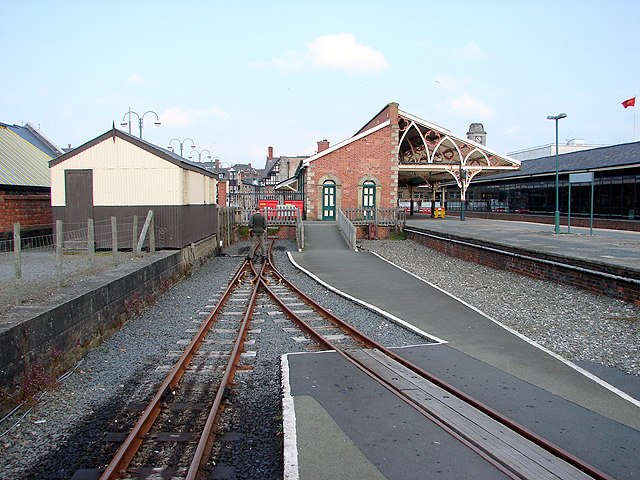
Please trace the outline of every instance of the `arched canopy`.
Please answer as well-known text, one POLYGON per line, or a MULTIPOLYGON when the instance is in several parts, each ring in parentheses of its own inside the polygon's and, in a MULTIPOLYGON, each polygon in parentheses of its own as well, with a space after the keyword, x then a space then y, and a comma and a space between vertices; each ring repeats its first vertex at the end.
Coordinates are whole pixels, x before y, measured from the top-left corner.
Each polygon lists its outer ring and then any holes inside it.
POLYGON ((399 185, 408 184, 418 178, 433 186, 442 182, 455 180, 461 188, 464 182, 465 188, 474 176, 520 169, 520 162, 495 152, 476 142, 456 135, 446 129, 399 110, 398 115, 399 137, 398 157, 399 165, 399 185))

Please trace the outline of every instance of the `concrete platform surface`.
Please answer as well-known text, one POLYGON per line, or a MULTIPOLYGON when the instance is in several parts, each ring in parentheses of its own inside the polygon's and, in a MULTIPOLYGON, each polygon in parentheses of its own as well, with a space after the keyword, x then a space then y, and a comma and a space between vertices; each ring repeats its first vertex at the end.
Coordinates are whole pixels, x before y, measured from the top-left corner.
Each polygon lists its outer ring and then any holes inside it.
MULTIPOLYGON (((328 286, 405 322, 447 343, 414 347, 404 351, 411 360, 504 413, 617 478, 636 478, 640 467, 640 401, 570 363, 548 353, 444 293, 366 252, 352 252, 342 240, 335 224, 327 222, 308 222, 305 226, 307 250, 291 255, 293 262, 328 286)), ((501 478, 494 472, 484 472, 483 467, 476 467, 468 452, 456 450, 440 432, 424 425, 392 395, 381 391, 366 379, 342 366, 333 353, 292 355, 288 357, 287 381, 291 394, 296 427, 301 433, 297 440, 298 473, 300 479, 335 478, 319 471, 326 463, 320 458, 334 458, 344 467, 348 463, 351 474, 339 478, 368 478, 372 468, 385 478, 396 479, 426 478, 425 474, 439 478, 501 478), (338 445, 348 445, 349 457, 341 463, 338 445), (440 446, 444 452, 455 453, 455 466, 440 455, 440 446), (326 429, 328 438, 319 434, 326 429)), ((526 237, 548 236, 538 231, 550 226, 492 225, 492 221, 460 222, 424 219, 442 226, 454 225, 458 235, 493 237, 502 241, 526 242, 526 237)), ((601 242, 590 244, 588 239, 551 235, 539 244, 549 243, 557 255, 559 250, 589 256, 588 249, 599 251, 601 242), (584 245, 578 250, 571 245, 574 240, 584 245)), ((635 252, 639 234, 623 235, 615 233, 607 243, 616 260, 635 252)))

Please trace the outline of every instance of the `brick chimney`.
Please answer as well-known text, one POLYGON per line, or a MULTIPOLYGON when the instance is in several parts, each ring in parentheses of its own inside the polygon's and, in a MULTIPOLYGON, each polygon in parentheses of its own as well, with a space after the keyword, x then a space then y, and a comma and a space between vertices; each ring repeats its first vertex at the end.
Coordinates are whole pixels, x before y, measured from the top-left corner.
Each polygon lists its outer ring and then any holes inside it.
POLYGON ((323 151, 328 149, 330 145, 330 142, 327 140, 325 139, 317 142, 317 153, 319 153, 323 151))
POLYGON ((274 147, 270 146, 268 148, 268 155, 267 160, 269 160, 273 159, 273 148, 274 147))

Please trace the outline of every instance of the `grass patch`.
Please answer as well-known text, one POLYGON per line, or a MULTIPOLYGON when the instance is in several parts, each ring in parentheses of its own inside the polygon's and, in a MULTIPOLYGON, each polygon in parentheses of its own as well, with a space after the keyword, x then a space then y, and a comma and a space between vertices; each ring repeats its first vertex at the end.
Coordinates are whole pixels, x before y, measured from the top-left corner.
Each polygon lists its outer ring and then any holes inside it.
POLYGON ((402 230, 398 230, 396 231, 391 231, 389 236, 389 240, 406 240, 406 233, 402 230))

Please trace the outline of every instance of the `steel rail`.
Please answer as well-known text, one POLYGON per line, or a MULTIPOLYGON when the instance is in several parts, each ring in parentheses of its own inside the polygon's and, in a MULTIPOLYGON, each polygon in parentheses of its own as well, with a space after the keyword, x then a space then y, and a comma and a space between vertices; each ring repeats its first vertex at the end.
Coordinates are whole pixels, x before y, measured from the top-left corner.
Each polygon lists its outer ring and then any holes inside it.
POLYGON ((230 294, 244 274, 247 263, 246 259, 239 268, 223 293, 220 300, 216 306, 207 316, 200 328, 173 367, 144 411, 100 477, 100 480, 119 479, 126 470, 144 440, 144 436, 149 432, 160 412, 163 401, 180 381, 214 321, 227 300, 230 294))
MULTIPOLYGON (((347 349, 341 348, 325 338, 322 334, 307 323, 284 303, 269 287, 261 278, 265 289, 270 296, 289 316, 302 330, 306 332, 318 343, 327 349, 335 351, 340 356, 401 399, 410 405, 423 415, 457 440, 469 448, 507 476, 515 480, 522 480, 522 478, 475 444, 470 441, 437 417, 424 409, 416 402, 405 395, 394 386, 350 355, 347 349)), ((294 286, 278 274, 279 278, 290 287, 312 306, 316 308, 333 323, 342 326, 348 335, 354 335, 364 345, 370 348, 378 344, 353 327, 345 323, 294 286)))
MULTIPOLYGON (((225 393, 233 381, 245 342, 256 301, 259 289, 262 283, 258 281, 266 268, 266 263, 262 263, 260 270, 256 271, 254 263, 247 258, 240 269, 251 269, 254 275, 251 281, 253 288, 251 296, 228 363, 211 407, 188 471, 185 480, 195 480, 202 477, 215 437, 213 431, 218 421, 222 402, 225 393)), ((268 252, 271 256, 273 242, 270 243, 268 252)))
MULTIPOLYGON (((615 479, 545 438, 532 431, 438 377, 432 374, 368 337, 327 310, 299 289, 280 274, 270 260, 270 269, 279 279, 298 294, 303 299, 323 314, 330 318, 346 332, 352 333, 370 348, 375 348, 405 367, 465 402, 494 420, 500 423, 584 473, 598 480, 615 480, 615 479)), ((323 339, 322 341, 327 347, 340 353, 342 349, 323 339)), ((314 335, 319 334, 309 326, 303 327, 314 335)), ((282 304, 286 310, 296 317, 295 313, 282 304)), ((360 366, 361 370, 370 371, 366 366, 360 366)), ((359 365, 356 359, 352 359, 359 365)))
POLYGON ((213 430, 217 423, 222 402, 225 392, 231 385, 241 356, 254 308, 260 284, 259 282, 255 282, 249 302, 229 360, 212 405, 187 474, 185 480, 195 480, 204 467, 215 438, 213 434, 213 430))

